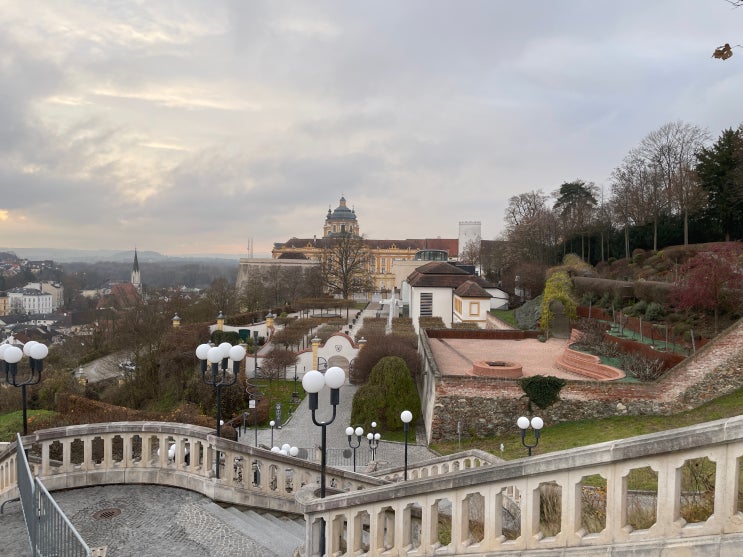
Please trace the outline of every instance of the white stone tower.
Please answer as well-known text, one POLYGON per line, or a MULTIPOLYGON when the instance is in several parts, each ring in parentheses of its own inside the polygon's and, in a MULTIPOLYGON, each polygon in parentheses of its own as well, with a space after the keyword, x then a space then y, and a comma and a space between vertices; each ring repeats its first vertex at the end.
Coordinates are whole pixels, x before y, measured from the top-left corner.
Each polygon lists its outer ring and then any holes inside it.
POLYGON ((131 275, 131 283, 141 295, 142 290, 140 273, 138 261, 137 250, 135 246, 134 260, 131 275))

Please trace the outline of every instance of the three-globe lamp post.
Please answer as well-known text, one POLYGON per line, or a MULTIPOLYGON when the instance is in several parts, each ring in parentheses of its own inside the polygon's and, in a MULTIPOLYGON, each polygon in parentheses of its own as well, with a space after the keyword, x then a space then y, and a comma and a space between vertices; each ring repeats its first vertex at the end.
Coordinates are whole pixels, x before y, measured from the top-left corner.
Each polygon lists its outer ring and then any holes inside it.
MULTIPOLYGON (((306 373, 302 379, 302 386, 308 394, 309 405, 312 415, 312 420, 315 425, 321 427, 321 474, 320 497, 324 499, 326 492, 327 428, 335 419, 340 398, 339 390, 345 381, 345 373, 342 368, 334 366, 327 369, 324 374, 316 370, 312 370, 306 373), (330 403, 332 407, 332 417, 326 421, 317 421, 316 412, 319 406, 318 401, 318 394, 327 385, 330 389, 330 403)), ((325 521, 321 518, 320 554, 325 554, 325 521)))
POLYGON ((367 434, 367 438, 369 445, 371 456, 372 461, 376 461, 376 452, 381 438, 381 434, 374 431, 377 425, 376 422, 371 422, 372 431, 367 434))
POLYGON ((524 447, 528 448, 528 456, 532 456, 532 448, 536 447, 538 444, 540 436, 540 432, 544 425, 543 419, 537 416, 533 417, 530 421, 527 417, 523 416, 517 420, 517 424, 520 429, 521 440, 524 447), (526 433, 530 426, 534 431, 535 440, 533 444, 528 444, 526 441, 526 433))
MULTIPOLYGON (((239 345, 234 346, 227 342, 223 342, 218 346, 212 346, 208 344, 200 344, 196 350, 196 355, 200 362, 200 368, 202 379, 204 383, 215 388, 216 396, 216 429, 217 437, 221 437, 221 388, 231 386, 236 383, 240 368, 241 361, 245 358, 246 352, 244 347, 239 345), (228 363, 232 362, 231 369, 228 363)), ((216 450, 216 479, 220 477, 221 454, 216 450)))
POLYGON ((352 426, 346 427, 345 433, 346 433, 349 445, 353 452, 353 471, 356 472, 356 449, 360 447, 362 439, 364 432, 363 428, 359 426, 354 429, 352 426), (356 437, 356 443, 353 442, 353 438, 354 434, 356 437))
POLYGON ((334 366, 326 370, 324 374, 316 370, 312 370, 306 373, 302 380, 302 386, 308 394, 309 402, 309 408, 312 414, 312 420, 315 425, 321 427, 321 476, 320 497, 324 499, 326 492, 326 484, 325 480, 326 470, 327 435, 327 426, 334 422, 340 398, 339 390, 345 381, 345 373, 342 368, 334 366), (319 392, 327 385, 330 389, 330 403, 332 407, 332 416, 330 420, 324 421, 317 421, 316 412, 319 407, 319 392))
POLYGON ((43 361, 48 354, 48 346, 33 340, 25 343, 22 350, 16 346, 6 344, 0 345, 0 358, 4 363, 6 382, 16 387, 21 387, 22 393, 23 434, 25 437, 28 433, 27 410, 27 396, 26 387, 40 382, 43 369, 43 361), (19 372, 18 365, 24 354, 28 359, 30 372, 19 372))

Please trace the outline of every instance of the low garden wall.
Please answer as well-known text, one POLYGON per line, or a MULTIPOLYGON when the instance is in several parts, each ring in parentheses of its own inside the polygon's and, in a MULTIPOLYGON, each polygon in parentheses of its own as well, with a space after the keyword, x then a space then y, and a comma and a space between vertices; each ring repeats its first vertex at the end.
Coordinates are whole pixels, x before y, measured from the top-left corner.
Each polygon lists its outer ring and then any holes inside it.
MULTIPOLYGON (((667 415, 690 409, 743 387, 743 319, 725 331, 691 357, 673 367, 658 381, 645 383, 633 382, 568 381, 560 393, 560 401, 545 409, 531 408, 524 392, 516 380, 466 376, 447 376, 440 372, 435 363, 422 366, 426 370, 421 397, 428 412, 424 413, 429 440, 457 440, 458 421, 463 434, 473 437, 488 437, 515 431, 515 419, 521 415, 539 414, 548 424, 585 419, 594 419, 622 415, 667 415)), ((462 338, 463 334, 477 331, 447 331, 451 338, 462 338)), ((429 349, 423 352, 424 359, 433 357, 429 349)), ((657 356, 670 354, 655 351, 657 356)))

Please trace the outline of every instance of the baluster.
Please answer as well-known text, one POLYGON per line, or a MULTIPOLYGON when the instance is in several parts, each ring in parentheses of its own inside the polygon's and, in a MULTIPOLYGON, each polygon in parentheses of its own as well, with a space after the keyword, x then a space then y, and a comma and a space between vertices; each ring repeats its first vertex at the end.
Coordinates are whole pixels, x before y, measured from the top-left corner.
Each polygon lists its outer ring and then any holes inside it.
POLYGON ((103 461, 102 464, 104 469, 111 469, 114 467, 113 456, 113 434, 106 434, 102 436, 104 447, 103 461))
POLYGON ((41 445, 41 476, 48 476, 50 473, 50 463, 49 450, 51 441, 43 441, 41 445))
POLYGON ((123 452, 122 467, 127 468, 134 466, 133 457, 133 440, 134 434, 128 433, 122 433, 121 435, 123 443, 123 452))
POLYGON ((93 436, 83 436, 82 439, 84 451, 82 467, 83 470, 90 470, 94 468, 92 460, 92 448, 93 436))

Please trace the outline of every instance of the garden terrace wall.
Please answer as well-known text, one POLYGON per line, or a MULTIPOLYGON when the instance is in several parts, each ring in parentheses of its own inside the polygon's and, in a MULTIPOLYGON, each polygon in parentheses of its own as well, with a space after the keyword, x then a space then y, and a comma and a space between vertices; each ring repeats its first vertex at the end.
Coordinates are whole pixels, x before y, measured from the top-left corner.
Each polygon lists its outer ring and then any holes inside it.
POLYGON ((686 356, 676 353, 657 350, 653 346, 638 342, 631 339, 619 337, 609 334, 605 334, 605 339, 618 345, 623 352, 636 354, 640 354, 652 360, 659 360, 663 362, 664 370, 667 370, 679 364, 685 360, 686 356))
POLYGON ((510 340, 535 339, 542 335, 542 331, 506 330, 494 330, 484 329, 472 330, 450 329, 426 329, 425 334, 430 338, 445 338, 494 340, 492 339, 510 340))
POLYGON ((589 381, 568 381, 560 392, 560 399, 553 405, 545 409, 540 409, 534 406, 530 410, 528 400, 518 381, 513 380, 477 377, 459 377, 447 376, 442 378, 436 388, 436 406, 431 424, 431 438, 435 440, 452 440, 457 438, 457 422, 461 422, 462 433, 473 437, 486 437, 513 433, 517 416, 538 413, 548 424, 589 419, 595 419, 627 414, 667 414, 673 412, 676 406, 675 402, 663 402, 658 399, 659 390, 656 384, 589 381))
MULTIPOLYGON (((666 340, 665 323, 652 322, 624 315, 626 329, 638 333, 642 330, 643 337, 663 344, 666 340)), ((583 317, 588 318, 590 313, 590 318, 613 322, 612 314, 608 311, 602 308, 585 306, 578 306, 577 311, 578 317, 583 317)), ((673 335, 671 330, 669 336, 669 342, 679 345, 684 345, 691 349, 690 344, 681 337, 673 335)), ((696 347, 698 348, 706 344, 710 340, 703 338, 696 341, 696 347)))
MULTIPOLYGON (((422 333, 420 337, 420 352, 423 359, 420 385, 423 413, 429 440, 457 440, 457 421, 461 422, 463 434, 475 437, 484 437, 514 432, 516 416, 538 412, 548 425, 566 421, 593 419, 623 415, 667 415, 691 409, 743 387, 743 319, 730 327, 691 357, 672 368, 658 381, 650 383, 629 382, 569 381, 560 393, 560 401, 545 409, 534 408, 530 411, 526 397, 518 382, 513 380, 466 376, 446 376, 433 359, 427 337, 422 333)), ((474 331, 451 331, 457 339, 474 331)))

